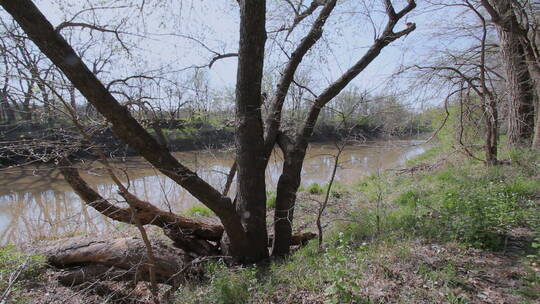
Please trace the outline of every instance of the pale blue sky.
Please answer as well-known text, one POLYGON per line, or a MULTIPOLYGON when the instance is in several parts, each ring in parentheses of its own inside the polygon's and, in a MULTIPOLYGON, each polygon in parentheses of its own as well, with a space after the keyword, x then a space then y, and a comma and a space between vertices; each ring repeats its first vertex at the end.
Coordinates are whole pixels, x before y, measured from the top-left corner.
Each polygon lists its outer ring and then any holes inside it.
MULTIPOLYGON (((191 40, 176 36, 176 34, 192 36, 202 40, 205 44, 219 52, 236 52, 238 40, 238 8, 235 0, 191 0, 177 1, 147 0, 142 13, 138 8, 142 0, 115 1, 111 0, 66 1, 60 0, 36 0, 37 4, 54 26, 69 18, 86 6, 101 7, 115 6, 115 9, 100 9, 78 15, 75 21, 94 22, 111 27, 123 20, 127 23, 123 29, 132 34, 123 36, 126 42, 134 46, 132 57, 118 60, 111 68, 111 73, 100 77, 120 78, 144 71, 165 68, 173 76, 190 74, 187 72, 174 72, 190 66, 207 63, 212 54, 191 40)), ((381 0, 354 1, 344 0, 326 24, 324 38, 302 65, 302 70, 307 71, 314 80, 313 87, 316 92, 336 78, 362 55, 373 40, 373 30, 365 15, 368 11, 376 26, 384 24, 381 0)), ((354 81, 354 85, 377 93, 390 92, 388 77, 398 69, 401 64, 415 63, 428 55, 433 45, 440 44, 441 40, 432 37, 434 25, 439 25, 452 18, 447 12, 435 11, 426 12, 425 1, 419 0, 417 9, 397 26, 396 31, 404 28, 406 22, 417 22, 417 30, 386 48, 376 60, 354 81)), ((236 58, 228 58, 219 61, 208 71, 212 86, 216 88, 233 87, 236 79, 236 58)), ((283 10, 285 1, 268 1, 268 20, 267 30, 275 29, 282 20, 290 20, 283 10)), ((266 70, 278 71, 285 59, 273 41, 269 40, 267 44, 266 70)), ((287 47, 289 52, 305 31, 307 26, 296 28, 287 47)), ((398 8, 405 4, 406 0, 396 0, 394 5, 398 8)), ((112 34, 104 34, 109 40, 114 41, 112 34)), ((87 37, 89 30, 84 30, 81 37, 87 37)), ((391 86, 403 87, 403 83, 391 86)))

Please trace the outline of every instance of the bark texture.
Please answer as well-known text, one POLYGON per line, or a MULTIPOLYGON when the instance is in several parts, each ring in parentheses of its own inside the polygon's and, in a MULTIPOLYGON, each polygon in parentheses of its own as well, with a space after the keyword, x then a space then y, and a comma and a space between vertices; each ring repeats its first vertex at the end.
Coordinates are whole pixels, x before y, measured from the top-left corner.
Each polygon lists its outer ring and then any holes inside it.
POLYGON ((505 0, 492 0, 491 2, 494 12, 490 12, 495 22, 500 41, 500 51, 505 71, 508 100, 507 125, 508 141, 510 145, 517 146, 526 146, 530 145, 534 130, 534 96, 532 79, 528 69, 525 49, 519 34, 521 30, 515 14, 512 7, 511 1, 505 0))
MULTIPOLYGON (((149 281, 150 279, 145 245, 143 241, 137 238, 124 238, 120 239, 106 240, 72 241, 66 244, 64 239, 60 244, 52 245, 44 249, 43 253, 50 264, 64 270, 60 273, 59 280, 66 285, 74 285, 97 280, 128 281, 149 281)), ((185 279, 198 273, 200 269, 190 267, 193 258, 183 251, 166 245, 160 242, 153 242, 152 246, 155 260, 154 269, 158 283, 174 285, 185 279)))
MULTIPOLYGON (((264 50, 266 39, 265 19, 266 9, 266 1, 262 0, 239 0, 240 10, 240 34, 236 92, 236 160, 238 177, 237 181, 236 208, 245 231, 245 239, 242 243, 242 256, 248 261, 258 261, 268 258, 267 242, 268 238, 266 222, 266 197, 264 143, 262 118, 261 113, 261 84, 264 62, 264 50)), ((231 241, 234 236, 227 234, 231 241)))

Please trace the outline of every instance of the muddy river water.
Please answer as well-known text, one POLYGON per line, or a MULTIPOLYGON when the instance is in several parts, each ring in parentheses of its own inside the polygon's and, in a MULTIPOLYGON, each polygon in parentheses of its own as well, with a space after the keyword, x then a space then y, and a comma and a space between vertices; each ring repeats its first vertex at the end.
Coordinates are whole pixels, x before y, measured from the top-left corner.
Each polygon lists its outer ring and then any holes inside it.
MULTIPOLYGON (((0 171, 0 244, 12 243, 19 244, 31 240, 83 233, 98 233, 119 229, 121 225, 102 216, 91 208, 86 206, 70 188, 56 169, 52 166, 30 166, 0 171)), ((382 141, 347 146, 340 158, 340 166, 335 180, 347 184, 355 183, 363 176, 382 170, 398 167, 407 160, 424 152, 426 148, 417 141, 382 141)), ((166 177, 160 174, 141 159, 136 157, 114 161, 115 167, 122 169, 122 174, 131 191, 141 198, 173 212, 181 212, 198 203, 192 196, 166 177)), ((176 157, 215 187, 222 189, 225 182, 225 176, 233 162, 231 153, 222 151, 175 152, 176 157)), ((312 144, 306 157, 302 174, 302 185, 307 186, 313 183, 326 184, 329 180, 337 149, 331 144, 312 144)), ((104 197, 113 201, 118 198, 116 188, 99 164, 94 162, 80 163, 82 177, 104 197)), ((269 191, 274 189, 281 171, 281 156, 275 152, 267 170, 267 183, 269 191)))

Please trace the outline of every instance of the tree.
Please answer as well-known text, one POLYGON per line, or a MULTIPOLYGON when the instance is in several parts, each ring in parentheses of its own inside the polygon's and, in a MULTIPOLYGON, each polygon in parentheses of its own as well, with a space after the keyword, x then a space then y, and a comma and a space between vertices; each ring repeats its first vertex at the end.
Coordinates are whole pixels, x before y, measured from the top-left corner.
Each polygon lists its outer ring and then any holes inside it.
MULTIPOLYGON (((270 100, 269 112, 264 124, 260 105, 265 49, 267 34, 265 25, 266 0, 240 0, 240 40, 238 52, 238 67, 236 87, 236 134, 237 194, 234 201, 222 194, 177 160, 164 145, 160 145, 131 114, 127 106, 122 105, 87 66, 60 33, 60 28, 54 28, 31 0, 0 0, 0 4, 17 22, 28 36, 51 61, 59 68, 86 99, 107 119, 116 135, 161 172, 183 187, 215 213, 219 218, 227 235, 221 241, 220 251, 242 262, 257 262, 268 258, 268 235, 266 225, 266 199, 265 170, 271 153, 277 142, 284 154, 284 166, 277 188, 272 255, 277 256, 287 255, 290 249, 296 192, 300 184, 300 175, 309 139, 322 108, 336 96, 377 57, 384 48, 394 41, 414 31, 415 25, 409 22, 403 30, 394 31, 399 21, 416 7, 415 0, 409 0, 402 9, 396 10, 390 0, 384 0, 387 21, 383 30, 363 56, 337 79, 317 95, 310 107, 307 116, 294 135, 280 129, 284 102, 296 72, 305 55, 321 38, 324 26, 337 4, 337 0, 315 1, 304 11, 298 11, 292 26, 285 30, 290 32, 308 16, 318 11, 318 15, 306 35, 296 46, 284 68, 274 96, 270 100)), ((143 223, 158 225, 170 230, 175 230, 174 237, 177 245, 189 252, 213 254, 218 246, 212 244, 220 234, 217 227, 212 227, 210 235, 200 224, 181 217, 163 212, 147 202, 141 202, 124 192, 124 199, 133 201, 138 208, 135 214, 143 223)), ((107 209, 115 207, 105 201, 72 171, 64 170, 66 178, 86 202, 106 215, 113 216, 107 209)), ((131 222, 128 216, 124 221, 131 222)))
POLYGON ((484 7, 491 16, 496 26, 500 42, 500 51, 502 60, 505 68, 507 92, 509 105, 507 118, 508 130, 508 142, 512 145, 529 145, 534 133, 534 125, 535 125, 533 80, 530 73, 527 61, 533 63, 533 71, 538 71, 538 61, 534 59, 532 46, 527 36, 527 32, 519 23, 515 13, 513 5, 517 1, 503 0, 491 0, 493 1, 482 0, 481 2, 484 7))
POLYGON ((499 137, 499 106, 497 89, 501 78, 497 62, 492 55, 497 53, 495 46, 489 39, 489 32, 488 23, 486 19, 473 1, 465 0, 458 0, 451 3, 441 2, 444 7, 449 6, 455 10, 459 7, 463 8, 462 16, 472 16, 472 20, 450 28, 449 32, 453 35, 457 31, 465 44, 460 44, 457 50, 448 48, 436 52, 442 55, 428 66, 416 66, 418 70, 427 71, 424 78, 434 78, 447 84, 452 89, 445 97, 445 109, 452 99, 458 103, 459 113, 459 120, 457 141, 460 147, 469 157, 476 158, 465 140, 466 129, 482 130, 484 138, 483 145, 485 153, 485 159, 479 159, 489 166, 498 164, 497 152, 499 137), (481 120, 479 125, 476 114, 480 114, 481 120))

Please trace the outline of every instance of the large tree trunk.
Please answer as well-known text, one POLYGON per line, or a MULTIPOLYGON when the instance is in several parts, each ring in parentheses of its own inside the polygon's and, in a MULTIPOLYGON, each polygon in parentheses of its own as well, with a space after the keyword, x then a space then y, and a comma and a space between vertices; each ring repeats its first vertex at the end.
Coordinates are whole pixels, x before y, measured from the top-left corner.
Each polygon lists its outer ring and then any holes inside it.
MULTIPOLYGON (((265 170, 267 158, 263 133, 260 104, 265 40, 266 42, 265 19, 266 2, 262 0, 239 0, 241 20, 236 99, 236 132, 238 180, 237 195, 234 205, 229 198, 219 192, 178 161, 164 146, 159 144, 134 118, 126 107, 121 105, 116 99, 88 68, 72 48, 52 26, 30 0, 0 0, 0 4, 18 22, 29 37, 66 76, 81 93, 111 124, 114 133, 165 175, 172 179, 216 213, 223 225, 230 241, 227 251, 237 259, 249 262, 255 262, 268 257, 267 243, 268 239, 265 220, 266 212, 265 170)), ((382 49, 393 41, 415 30, 415 24, 408 23, 406 28, 398 32, 394 32, 395 25, 416 6, 415 0, 409 0, 404 8, 396 12, 390 0, 385 1, 388 22, 380 37, 361 59, 318 97, 310 111, 308 119, 299 130, 288 162, 285 163, 283 180, 278 190, 279 203, 276 213, 293 211, 295 196, 300 180, 300 173, 307 145, 320 111, 324 105, 342 91, 348 83, 362 71, 376 58, 382 49)), ((276 229, 274 252, 287 253, 291 244, 291 222, 283 220, 290 226, 276 229)), ((313 45, 313 41, 305 40, 299 46, 300 53, 291 55, 292 62, 287 68, 286 82, 292 81, 294 73, 304 54, 313 45)), ((322 25, 326 19, 324 15, 332 10, 335 1, 327 1, 315 28, 305 39, 318 39, 322 25)), ((153 209, 144 202, 139 202, 122 191, 122 196, 127 200, 132 199, 134 206, 138 204, 148 210, 153 209)), ((94 199, 86 202, 100 207, 102 198, 89 192, 94 199)), ((271 121, 275 125, 279 126, 280 117, 278 113, 271 121)), ((145 212, 136 211, 132 216, 143 217, 145 212)), ((269 136, 268 147, 273 148, 273 136, 269 136)), ((274 109, 281 111, 281 104, 274 109)), ((269 134, 277 131, 274 126, 269 134)), ((316 0, 315 5, 322 3, 316 0)))
MULTIPOLYGON (((263 127, 261 113, 261 83, 263 71, 264 49, 266 39, 265 20, 266 4, 264 0, 239 1, 241 18, 240 31, 239 58, 237 75, 236 98, 236 159, 238 176, 237 185, 236 209, 241 218, 242 224, 245 230, 245 238, 242 242, 244 246, 242 256, 249 262, 261 261, 269 256, 267 246, 268 240, 266 222, 266 195, 264 146, 263 127)), ((231 240, 240 236, 228 234, 231 240)))
POLYGON ((166 147, 168 146, 168 142, 161 128, 161 126, 158 119, 157 121, 157 119, 152 122, 151 123, 151 127, 154 131, 156 134, 156 138, 159 144, 166 147))
POLYGON ((501 19, 496 23, 498 33, 500 41, 500 51, 505 70, 508 99, 507 128, 509 144, 515 146, 522 146, 530 144, 534 126, 534 99, 533 94, 532 79, 527 66, 526 55, 519 35, 518 22, 513 10, 511 2, 507 0, 493 0, 493 6, 498 12, 501 19))

